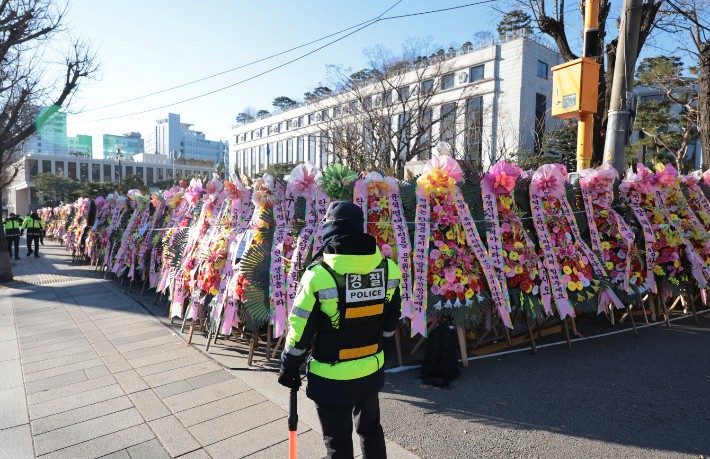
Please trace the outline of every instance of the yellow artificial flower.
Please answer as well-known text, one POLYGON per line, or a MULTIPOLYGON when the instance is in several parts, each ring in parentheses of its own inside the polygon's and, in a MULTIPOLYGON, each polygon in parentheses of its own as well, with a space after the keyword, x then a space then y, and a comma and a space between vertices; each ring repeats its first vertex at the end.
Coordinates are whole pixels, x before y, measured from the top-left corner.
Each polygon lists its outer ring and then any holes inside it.
POLYGON ((609 242, 604 241, 606 242, 602 242, 601 245, 602 249, 607 250, 611 248, 609 242))
POLYGON ((446 235, 447 239, 453 239, 454 237, 453 231, 449 230, 450 231, 447 231, 446 235))
POLYGON ((379 206, 383 209, 388 209, 389 207, 389 202, 387 198, 386 197, 382 197, 379 201, 379 206))
POLYGON ((676 260, 674 261, 674 265, 677 269, 677 267, 680 267, 681 263, 680 264, 680 260, 676 260))
POLYGON ((462 276, 461 279, 460 283, 463 285, 464 285, 468 284, 469 280, 467 276, 462 276))
POLYGON ((440 169, 431 169, 425 174, 424 174, 417 179, 417 185, 423 194, 429 196, 432 194, 444 194, 448 192, 457 192, 455 181, 444 171, 440 169))
POLYGON ((510 252, 509 257, 512 260, 517 261, 519 256, 517 252, 510 252))
POLYGON ((504 267, 504 272, 507 273, 509 273, 511 270, 511 268, 507 266, 504 267))
POLYGON ((568 266, 564 266, 563 269, 564 274, 566 274, 568 275, 572 273, 572 271, 570 267, 568 266))
POLYGON ((516 249, 521 249, 525 246, 520 242, 518 241, 514 243, 515 250, 516 249))
POLYGON ((567 284, 567 288, 571 291, 575 291, 576 289, 576 282, 570 282, 567 284))
POLYGON ((441 252, 445 252, 449 250, 449 246, 447 244, 443 244, 439 247, 439 251, 441 252))
POLYGON ((506 250, 502 250, 501 253, 503 257, 507 257, 508 255, 507 251, 506 250))
POLYGON ((444 264, 444 261, 440 258, 435 261, 435 266, 439 268, 443 268, 444 264))
POLYGON ((606 262, 605 264, 605 268, 609 270, 613 269, 614 268, 614 264, 611 262, 606 262))
POLYGON ((663 269, 658 265, 657 265, 653 268, 653 272, 658 275, 663 275, 664 273, 663 269))
POLYGON ((574 274, 578 274, 578 271, 576 267, 572 268, 574 274))
POLYGON ((514 269, 516 274, 520 274, 523 273, 524 270, 523 269, 521 266, 516 266, 514 269))
POLYGON ((583 290, 584 286, 583 285, 580 281, 577 281, 576 284, 576 289, 580 291, 583 290))
POLYGON ((585 299, 583 295, 579 294, 577 294, 577 301, 580 302, 584 301, 585 299))
POLYGON ((434 284, 438 284, 440 280, 440 277, 438 275, 434 275, 432 276, 433 282, 434 284))
POLYGON ((462 276, 463 272, 462 271, 460 268, 456 268, 455 271, 455 275, 458 277, 462 276))
POLYGON ((446 279, 442 278, 441 277, 440 284, 439 282, 440 287, 446 287, 448 285, 448 281, 446 279))
POLYGON ((473 289, 467 289, 465 293, 465 297, 469 299, 472 298, 475 293, 473 289))

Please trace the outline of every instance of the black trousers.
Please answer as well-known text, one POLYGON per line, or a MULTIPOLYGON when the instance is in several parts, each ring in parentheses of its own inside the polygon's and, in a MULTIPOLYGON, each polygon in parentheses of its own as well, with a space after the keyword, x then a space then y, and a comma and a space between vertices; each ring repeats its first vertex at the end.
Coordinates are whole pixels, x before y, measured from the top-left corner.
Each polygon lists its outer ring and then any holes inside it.
POLYGON ((386 453, 385 440, 380 421, 379 397, 376 395, 353 406, 327 406, 316 404, 317 411, 323 431, 323 435, 328 459, 353 459, 354 455, 352 439, 353 417, 355 422, 355 428, 360 438, 363 459, 386 459, 386 453))
POLYGON ((8 251, 11 257, 12 255, 12 247, 14 243, 15 251, 15 257, 18 257, 19 255, 20 236, 18 235, 16 236, 6 236, 7 243, 8 247, 8 251))
POLYGON ((32 251, 32 244, 34 241, 34 250, 35 256, 38 256, 39 248, 39 241, 40 235, 38 234, 31 234, 33 235, 28 234, 27 237, 27 244, 28 252, 32 251))

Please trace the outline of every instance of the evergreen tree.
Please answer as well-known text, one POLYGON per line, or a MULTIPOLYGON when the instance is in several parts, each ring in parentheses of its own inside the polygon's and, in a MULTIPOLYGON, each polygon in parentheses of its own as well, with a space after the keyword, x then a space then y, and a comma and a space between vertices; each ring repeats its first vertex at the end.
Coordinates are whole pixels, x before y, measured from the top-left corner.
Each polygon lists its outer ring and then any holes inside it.
POLYGON ((533 29, 531 23, 531 18, 528 14, 521 10, 513 10, 505 14, 503 18, 496 28, 500 36, 506 36, 516 34, 524 34, 531 33, 533 29))
POLYGON ((256 113, 256 117, 260 119, 262 119, 267 116, 270 115, 270 112, 266 110, 260 110, 256 113))
MULTIPOLYGON (((282 111, 295 105, 297 105, 296 101, 288 97, 284 96, 279 96, 274 99, 272 103, 273 106, 278 108, 282 110, 282 111)), ((257 116, 259 116, 259 113, 264 112, 263 110, 257 113, 257 116)))
POLYGON ((656 89, 660 94, 648 96, 638 106, 635 129, 640 132, 639 142, 647 147, 647 159, 653 163, 674 160, 679 173, 683 173, 687 167, 685 163, 689 146, 698 139, 699 135, 696 125, 698 116, 697 107, 698 94, 697 87, 697 79, 685 76, 682 60, 677 57, 659 56, 645 59, 639 64, 636 75, 637 80, 636 84, 656 89))

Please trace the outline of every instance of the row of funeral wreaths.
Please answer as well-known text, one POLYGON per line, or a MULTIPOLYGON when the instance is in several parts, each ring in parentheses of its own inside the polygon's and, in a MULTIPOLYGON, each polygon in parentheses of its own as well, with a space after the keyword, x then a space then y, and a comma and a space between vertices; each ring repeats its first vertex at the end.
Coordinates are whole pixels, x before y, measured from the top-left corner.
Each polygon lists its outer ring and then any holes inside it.
POLYGON ((621 181, 616 171, 607 165, 582 171, 579 180, 570 185, 564 165, 544 165, 536 171, 525 171, 501 160, 486 175, 465 171, 448 155, 431 158, 418 178, 404 182, 373 172, 359 174, 337 163, 322 172, 309 162, 296 166, 287 181, 267 175, 252 181, 247 178, 222 181, 216 176, 204 186, 198 178, 149 197, 134 189, 126 197, 111 195, 40 211, 49 235, 118 275, 125 275, 169 295, 172 317, 221 319, 223 334, 241 322, 250 330, 272 322, 274 337, 284 333, 301 274, 323 246, 321 223, 331 200, 352 200, 364 210, 365 231, 376 238, 380 252, 402 267, 402 318, 411 324, 412 335, 425 335, 427 322, 436 316, 446 316, 466 329, 496 315, 511 328, 511 312, 520 309, 531 318, 542 320, 552 315, 573 316, 575 312, 598 313, 609 307, 642 306, 642 293, 651 292, 669 296, 697 288, 703 296, 710 273, 710 173, 679 176, 671 164, 653 171, 640 164, 621 181))

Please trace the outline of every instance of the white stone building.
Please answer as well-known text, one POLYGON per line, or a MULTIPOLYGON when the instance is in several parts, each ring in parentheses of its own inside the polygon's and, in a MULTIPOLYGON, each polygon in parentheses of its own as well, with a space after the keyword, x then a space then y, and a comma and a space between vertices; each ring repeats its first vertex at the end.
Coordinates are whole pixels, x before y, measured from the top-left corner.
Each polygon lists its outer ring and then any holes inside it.
MULTIPOLYGON (((471 155, 463 135, 447 135, 440 122, 431 126, 430 139, 433 144, 443 139, 453 143, 457 157, 481 162, 484 170, 499 159, 514 160, 518 151, 538 149, 543 131, 558 128, 561 122, 549 116, 552 86, 551 67, 563 62, 560 54, 542 43, 526 37, 513 37, 479 46, 446 53, 447 72, 425 82, 413 72, 403 74, 404 87, 392 91, 396 97, 404 90, 408 96, 421 89, 416 86, 428 84, 437 92, 431 98, 430 108, 450 111, 455 118, 455 125, 463 125, 469 106, 479 107, 482 115, 480 142, 475 153, 471 155)), ((348 93, 343 93, 309 104, 302 104, 287 111, 232 128, 230 136, 229 162, 251 175, 274 163, 310 161, 321 167, 334 161, 321 146, 324 119, 348 113, 348 93)), ((426 158, 414 158, 405 165, 415 173, 419 172, 426 158)), ((375 105, 390 97, 387 93, 380 95, 373 92, 375 105)), ((398 121, 395 113, 391 122, 395 126, 398 121)))
POLYGON ((181 122, 179 114, 168 113, 168 115, 157 118, 153 129, 148 131, 145 141, 145 154, 158 154, 170 157, 172 151, 176 151, 184 159, 212 160, 215 166, 220 162, 228 158, 228 143, 221 140, 217 141, 207 140, 203 132, 192 129, 192 124, 181 122))

